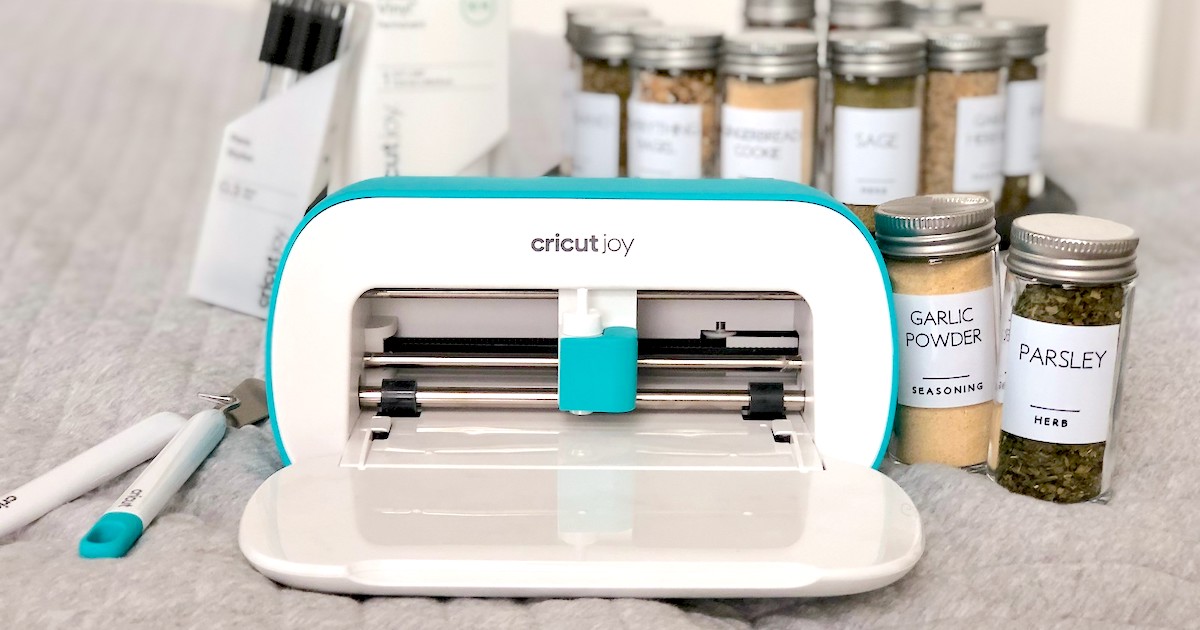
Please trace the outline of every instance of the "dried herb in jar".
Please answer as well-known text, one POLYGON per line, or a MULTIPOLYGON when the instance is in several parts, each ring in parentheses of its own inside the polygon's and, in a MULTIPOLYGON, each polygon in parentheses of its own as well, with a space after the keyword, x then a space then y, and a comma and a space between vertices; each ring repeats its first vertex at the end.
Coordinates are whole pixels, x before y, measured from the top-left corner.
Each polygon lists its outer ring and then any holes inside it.
MULTIPOLYGON (((1023 213, 1031 200, 1031 186, 1030 179, 1033 173, 1017 175, 1005 175, 1001 196, 997 204, 997 214, 1003 216, 1015 216, 1023 213)), ((1014 59, 1009 68, 1009 83, 1021 81, 1040 81, 1038 66, 1030 59, 1014 59)))
POLYGON ((1119 389, 1120 366, 1135 271, 1134 254, 1139 239, 1131 228, 1109 221, 1081 216, 1047 214, 1022 216, 1013 222, 1005 300, 1010 315, 1004 339, 1004 373, 1000 380, 1001 419, 989 447, 988 475, 1010 491, 1054 502, 1069 503, 1104 499, 1108 492, 1110 442, 1119 389))
POLYGON ((598 94, 609 94, 617 96, 619 100, 618 105, 620 111, 618 127, 618 176, 626 176, 627 160, 627 119, 626 104, 631 93, 632 85, 628 64, 623 62, 611 63, 604 60, 583 59, 582 67, 581 93, 598 94))
MULTIPOLYGON (((1055 444, 1028 439, 1000 431, 996 477, 1000 485, 1012 491, 1050 501, 1069 503, 1086 501, 1100 494, 1106 443, 1076 444, 1055 444)), ((1012 314, 1041 322, 1074 326, 1100 326, 1120 324, 1124 307, 1124 288, 1118 285, 1071 288, 1033 284, 1026 287, 1016 301, 1012 314)))
POLYGON ((926 49, 925 37, 912 32, 893 29, 839 31, 829 36, 829 65, 832 78, 832 134, 827 146, 832 194, 861 219, 870 231, 874 231, 874 207, 882 202, 917 195, 919 186, 919 160, 926 49))

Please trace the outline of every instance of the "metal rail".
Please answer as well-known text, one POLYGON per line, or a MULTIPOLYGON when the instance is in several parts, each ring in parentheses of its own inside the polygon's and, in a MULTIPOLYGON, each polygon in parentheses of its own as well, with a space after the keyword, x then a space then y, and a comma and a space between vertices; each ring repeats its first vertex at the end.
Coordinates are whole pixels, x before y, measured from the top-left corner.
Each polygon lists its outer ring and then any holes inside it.
MULTIPOLYGON (((510 299, 556 299, 560 293, 556 290, 456 289, 373 289, 364 293, 363 297, 376 298, 491 299, 495 298, 510 299)), ((638 299, 657 300, 661 299, 692 300, 792 300, 799 301, 803 298, 794 293, 779 291, 637 291, 638 299)))
MULTIPOLYGON (((463 388, 431 387, 416 390, 416 402, 425 409, 476 409, 481 408, 504 409, 558 409, 558 391, 552 388, 463 388)), ((750 395, 744 390, 702 390, 658 391, 637 391, 636 404, 638 409, 649 410, 731 411, 739 411, 750 403, 750 395)), ((378 408, 381 396, 380 388, 364 388, 359 391, 360 408, 378 408)), ((784 407, 789 412, 801 412, 809 399, 804 392, 784 394, 784 407)))
MULTIPOLYGON (((558 367, 558 357, 502 356, 452 356, 408 355, 393 353, 366 353, 363 357, 363 368, 541 368, 550 369, 558 367)), ((781 356, 757 358, 714 358, 706 357, 686 358, 664 357, 646 357, 637 359, 638 367, 644 369, 705 370, 738 371, 746 370, 753 371, 791 372, 801 370, 805 362, 795 357, 781 356)))

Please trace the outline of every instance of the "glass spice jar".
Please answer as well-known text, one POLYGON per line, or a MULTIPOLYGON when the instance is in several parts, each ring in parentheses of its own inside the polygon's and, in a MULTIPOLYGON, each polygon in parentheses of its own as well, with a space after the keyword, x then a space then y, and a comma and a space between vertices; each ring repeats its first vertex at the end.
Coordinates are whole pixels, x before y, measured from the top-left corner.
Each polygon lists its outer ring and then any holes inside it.
POLYGON ((986 460, 994 406, 996 355, 997 255, 1000 236, 995 230, 994 204, 987 198, 969 195, 947 194, 897 199, 876 206, 876 238, 892 283, 899 341, 899 389, 890 454, 901 463, 935 463, 961 467, 981 466, 986 460))
POLYGON ((899 18, 899 0, 831 0, 828 22, 830 31, 841 30, 853 30, 885 28, 898 24, 899 18))
POLYGON ((1007 260, 1008 270, 1002 307, 1006 323, 1001 342, 1002 368, 998 396, 1001 405, 989 450, 988 473, 996 482, 1013 492, 1055 502, 1107 501, 1113 462, 1112 430, 1119 401, 1121 366, 1128 334, 1138 238, 1132 228, 1107 220, 1075 215, 1039 214, 1020 217, 1013 222, 1007 260))
POLYGON ((995 18, 979 16, 968 20, 971 24, 999 30, 1007 36, 1006 53, 1009 60, 1006 90, 1006 123, 1003 171, 1004 179, 997 211, 998 216, 1012 218, 1021 214, 1032 200, 1043 192, 1045 184, 1041 161, 1042 134, 1047 24, 1012 18, 995 18))
POLYGON ((811 29, 813 20, 816 14, 815 5, 815 0, 745 0, 744 11, 745 24, 746 28, 788 28, 811 29))
POLYGON ((722 103, 721 117, 720 168, 722 178, 765 177, 808 184, 812 183, 816 129, 818 84, 817 37, 807 30, 757 30, 729 37, 724 41, 720 79, 722 103))
POLYGON ((1003 91, 1006 71, 1005 36, 998 31, 966 26, 926 27, 922 31, 928 38, 928 81, 926 87, 922 150, 922 194, 949 193, 953 192, 977 194, 997 199, 1001 189, 1004 152, 1005 101, 1003 91))
POLYGON ((649 12, 643 7, 629 4, 605 2, 575 4, 568 6, 565 11, 566 24, 565 39, 568 46, 568 59, 567 68, 563 76, 561 88, 560 136, 562 152, 558 169, 560 175, 570 176, 573 170, 574 114, 574 97, 581 83, 581 60, 576 52, 576 22, 581 19, 598 17, 621 18, 633 18, 647 16, 649 12))
POLYGON ((830 35, 828 85, 825 109, 832 121, 824 148, 831 193, 849 208, 874 232, 874 206, 887 200, 916 195, 919 191, 921 116, 923 98, 926 48, 925 38, 914 32, 895 29, 839 31, 830 35))
POLYGON ((631 177, 684 179, 716 176, 719 138, 716 73, 721 35, 719 31, 702 28, 659 26, 635 29, 634 34, 634 49, 631 61, 633 84, 628 106, 628 173, 631 177))
POLYGON ((942 26, 959 24, 964 12, 976 10, 975 3, 964 0, 901 0, 899 19, 902 26, 910 28, 919 28, 927 26, 942 26))
POLYGON ((617 177, 626 175, 627 104, 633 86, 628 60, 633 48, 632 33, 635 28, 658 25, 658 20, 646 17, 620 18, 590 16, 581 18, 576 23, 575 51, 581 60, 581 84, 573 102, 574 136, 572 147, 573 177, 617 177))

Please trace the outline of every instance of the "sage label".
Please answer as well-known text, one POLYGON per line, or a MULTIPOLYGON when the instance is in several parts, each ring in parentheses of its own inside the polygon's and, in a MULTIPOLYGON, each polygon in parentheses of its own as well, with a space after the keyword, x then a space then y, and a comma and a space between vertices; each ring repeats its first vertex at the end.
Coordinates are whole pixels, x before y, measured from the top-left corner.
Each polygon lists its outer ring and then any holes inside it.
POLYGON ((1041 153, 1041 142, 1044 96, 1044 84, 1041 80, 1012 81, 1008 85, 1004 163, 1004 174, 1008 176, 1024 176, 1040 171, 1041 153))
POLYGON ((804 112, 800 110, 772 110, 750 109, 726 105, 722 109, 721 178, 771 178, 801 183, 803 127, 804 112))
POLYGON ((993 288, 988 288, 965 293, 940 295, 914 295, 898 294, 894 296, 900 343, 900 372, 898 401, 901 405, 924 408, 950 408, 974 405, 993 401, 996 383, 995 304, 993 288))
POLYGON ((579 177, 617 177, 619 173, 620 129, 620 99, 619 95, 585 92, 575 94, 574 107, 574 151, 572 175, 579 177))
POLYGON ((857 205, 876 205, 892 199, 916 195, 918 190, 919 162, 921 138, 921 114, 919 108, 880 109, 836 106, 834 117, 834 167, 833 196, 843 203, 857 205))
POLYGON ((1002 169, 1004 156, 1005 120, 1005 101, 1002 95, 960 98, 957 104, 957 128, 955 142, 953 191, 966 193, 999 192, 1002 182, 1002 169))
POLYGON ((1092 326, 1076 326, 1047 323, 1013 315, 1005 354, 1006 372, 1002 428, 1005 432, 1028 439, 1057 444, 1091 444, 1108 441, 1110 416, 1119 359, 1118 346, 1120 325, 1092 326))
POLYGON ((650 103, 631 100, 628 104, 628 173, 630 177, 653 178, 701 178, 702 107, 694 104, 668 104, 650 103))

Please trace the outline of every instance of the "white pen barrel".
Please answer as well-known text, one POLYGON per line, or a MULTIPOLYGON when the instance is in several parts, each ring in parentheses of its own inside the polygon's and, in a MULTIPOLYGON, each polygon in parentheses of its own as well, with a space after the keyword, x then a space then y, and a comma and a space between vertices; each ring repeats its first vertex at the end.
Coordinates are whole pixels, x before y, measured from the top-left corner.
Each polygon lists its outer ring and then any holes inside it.
POLYGON ((7 535, 36 520, 50 511, 92 490, 154 456, 188 421, 176 413, 162 412, 147 418, 85 451, 77 456, 11 492, 0 494, 0 537, 7 535))
POLYGON ((140 518, 143 528, 148 526, 170 499, 190 477, 222 439, 226 431, 226 419, 222 412, 214 409, 201 412, 192 417, 146 468, 108 511, 130 513, 140 518))

